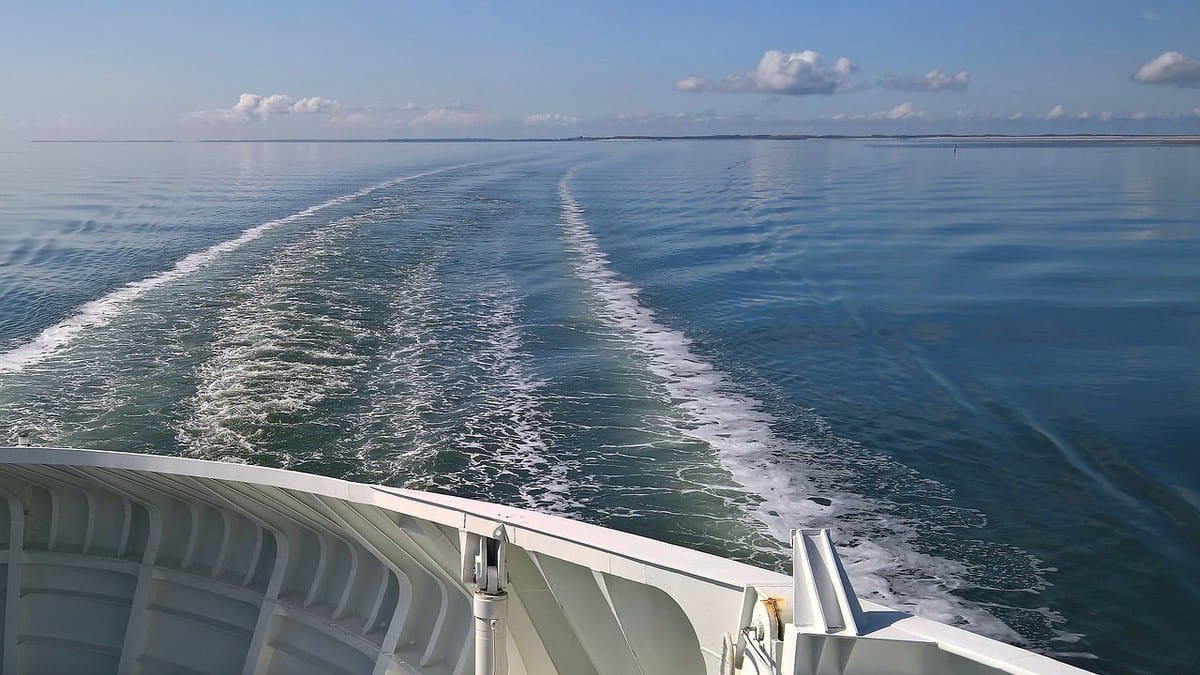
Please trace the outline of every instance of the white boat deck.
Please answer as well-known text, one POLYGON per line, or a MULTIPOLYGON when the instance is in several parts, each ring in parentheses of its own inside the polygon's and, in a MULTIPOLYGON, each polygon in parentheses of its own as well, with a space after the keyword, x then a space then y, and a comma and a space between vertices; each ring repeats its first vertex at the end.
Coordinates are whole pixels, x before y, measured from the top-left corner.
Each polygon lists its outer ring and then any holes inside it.
POLYGON ((1077 673, 1084 672, 1031 652, 856 599, 837 581, 840 567, 818 533, 797 537, 804 583, 793 586, 793 578, 637 536, 530 511, 428 493, 373 486, 267 468, 166 457, 80 450, 0 447, 0 543, 3 553, 3 673, 354 673, 463 674, 480 672, 577 675, 707 673, 1077 673), (477 593, 475 557, 481 544, 500 555, 499 594, 477 593), (480 617, 480 595, 504 601, 498 623, 480 617), (499 641, 481 663, 476 646, 499 641))

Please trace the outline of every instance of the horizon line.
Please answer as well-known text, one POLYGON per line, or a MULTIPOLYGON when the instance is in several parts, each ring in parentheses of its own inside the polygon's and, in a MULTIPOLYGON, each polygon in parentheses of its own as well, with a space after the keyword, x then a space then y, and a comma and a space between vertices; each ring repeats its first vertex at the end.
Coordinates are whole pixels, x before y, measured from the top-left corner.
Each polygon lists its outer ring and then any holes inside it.
POLYGON ((675 140, 851 140, 1004 139, 1058 139, 1073 138, 1096 139, 1135 139, 1194 140, 1200 143, 1200 134, 1139 134, 1083 133, 1004 134, 1000 133, 966 134, 940 134, 707 134, 685 135, 612 135, 600 136, 582 135, 567 137, 436 137, 430 138, 408 137, 356 138, 252 138, 246 139, 224 138, 194 139, 91 139, 87 138, 65 139, 26 139, 31 143, 458 143, 483 142, 506 143, 533 142, 582 142, 636 140, 666 141, 675 140))

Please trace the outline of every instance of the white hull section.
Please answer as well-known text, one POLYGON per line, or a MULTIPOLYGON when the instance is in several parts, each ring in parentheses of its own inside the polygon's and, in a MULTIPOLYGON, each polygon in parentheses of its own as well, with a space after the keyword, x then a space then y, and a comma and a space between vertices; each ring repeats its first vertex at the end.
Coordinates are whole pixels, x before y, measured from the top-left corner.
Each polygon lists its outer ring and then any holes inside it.
POLYGON ((447 496, 369 485, 259 467, 122 453, 21 447, 0 449, 0 583, 4 587, 2 673, 488 674, 613 675, 689 674, 1078 673, 1082 671, 1015 647, 856 599, 825 532, 801 531, 794 537, 796 579, 682 548, 553 516, 447 496))

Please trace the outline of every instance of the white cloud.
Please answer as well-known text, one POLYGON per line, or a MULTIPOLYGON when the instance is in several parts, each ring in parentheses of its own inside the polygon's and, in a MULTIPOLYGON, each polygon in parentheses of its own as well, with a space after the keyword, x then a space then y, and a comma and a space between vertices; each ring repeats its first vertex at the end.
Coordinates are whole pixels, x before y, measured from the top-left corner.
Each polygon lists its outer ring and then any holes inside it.
POLYGON ((1075 113, 1069 113, 1060 105, 1056 105, 1046 113, 1036 117, 1040 119, 1049 121, 1058 120, 1077 120, 1081 121, 1096 120, 1102 122, 1110 122, 1116 120, 1131 120, 1135 121, 1156 120, 1173 120, 1186 116, 1186 113, 1175 112, 1171 113, 1153 113, 1141 111, 1125 114, 1116 114, 1107 111, 1095 113, 1088 111, 1083 111, 1075 113))
POLYGON ((566 126, 578 123, 579 118, 559 113, 539 113, 529 115, 524 118, 524 124, 530 126, 566 126))
POLYGON ((297 100, 286 94, 276 94, 265 96, 249 93, 243 93, 232 107, 207 111, 197 111, 186 116, 190 120, 223 123, 245 123, 257 121, 262 122, 288 114, 305 114, 339 112, 345 110, 345 106, 334 100, 318 96, 301 98, 297 100))
POLYGON ((812 121, 769 115, 748 113, 722 114, 712 109, 688 112, 625 112, 595 120, 595 123, 615 130, 635 130, 641 133, 657 133, 658 129, 675 129, 682 133, 753 133, 755 129, 771 127, 781 131, 794 130, 794 126, 812 121))
POLYGON ((920 77, 897 75, 887 75, 879 83, 884 89, 923 92, 938 92, 942 91, 959 92, 965 91, 968 87, 970 82, 970 74, 966 71, 960 71, 954 75, 935 69, 920 77))
POLYGON ((853 114, 847 113, 837 113, 826 119, 837 121, 891 121, 922 119, 926 117, 925 113, 916 109, 911 101, 907 101, 887 110, 875 112, 870 114, 858 113, 853 114))
POLYGON ((302 98, 295 102, 289 109, 290 112, 299 113, 316 113, 335 112, 344 109, 343 105, 336 101, 317 96, 302 98))
POLYGON ((1144 9, 1140 12, 1139 16, 1142 20, 1154 22, 1161 21, 1161 16, 1157 13, 1152 10, 1144 9))
POLYGON ((810 50, 786 54, 782 52, 773 50, 765 53, 752 77, 756 89, 777 94, 798 94, 833 93, 840 85, 844 85, 854 70, 853 64, 846 58, 838 58, 831 68, 825 64, 818 53, 810 50))
POLYGON ((476 106, 456 103, 446 106, 429 110, 409 122, 411 126, 426 127, 470 127, 479 126, 492 121, 492 116, 480 110, 476 106))
POLYGON ((1182 88, 1200 88, 1200 61, 1189 58, 1177 51, 1167 51, 1143 65, 1133 74, 1132 79, 1140 82, 1152 84, 1173 84, 1182 88))
POLYGON ((900 120, 924 117, 924 113, 916 110, 911 101, 906 101, 885 112, 877 113, 874 117, 878 119, 900 120))
POLYGON ((690 76, 679 80, 675 83, 675 89, 680 91, 691 92, 708 91, 713 89, 712 82, 704 78, 694 76, 690 76))
POLYGON ((850 79, 856 68, 846 57, 838 58, 831 64, 827 64, 817 52, 809 50, 787 53, 776 50, 769 50, 764 53, 754 71, 732 74, 716 82, 696 76, 687 77, 677 81, 674 86, 677 90, 690 92, 711 91, 792 95, 832 94, 852 87, 850 79))
MULTIPOLYGON (((1006 114, 1002 113, 965 113, 960 112, 955 114, 955 119, 997 120, 1018 121, 1023 119, 1054 120, 1099 121, 1099 123, 1110 123, 1110 121, 1174 120, 1183 119, 1193 114, 1200 118, 1200 107, 1190 112, 1158 113, 1137 112, 1133 113, 1113 113, 1108 110, 1101 112, 1093 112, 1086 110, 1076 113, 1068 113, 1066 108, 1055 106, 1044 113, 1035 115, 1027 115, 1023 113, 1006 114)), ((877 119, 882 119, 883 113, 875 113, 877 119)))
POLYGON ((284 94, 276 94, 268 96, 263 96, 247 93, 243 93, 236 104, 231 108, 219 112, 226 112, 230 118, 255 118, 264 121, 281 114, 285 114, 294 103, 292 97, 284 94))
POLYGON ((1165 121, 1186 119, 1190 116, 1195 115, 1199 108, 1191 112, 1185 111, 1161 112, 1138 111, 1127 113, 1114 113, 1110 111, 1095 112, 1083 111, 1076 113, 1068 113, 1059 105, 1051 109, 1048 113, 1036 116, 1040 120, 1068 120, 1109 122, 1118 121, 1165 121))

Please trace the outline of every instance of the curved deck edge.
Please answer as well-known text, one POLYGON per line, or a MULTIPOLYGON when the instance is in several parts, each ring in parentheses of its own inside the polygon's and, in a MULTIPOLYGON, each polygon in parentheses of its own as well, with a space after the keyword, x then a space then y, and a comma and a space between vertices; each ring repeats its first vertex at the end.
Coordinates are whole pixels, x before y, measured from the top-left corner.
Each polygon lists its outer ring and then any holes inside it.
MULTIPOLYGON (((0 447, 0 466, 82 467, 109 471, 147 473, 307 493, 352 504, 366 505, 481 537, 490 537, 502 526, 510 544, 529 554, 530 560, 540 565, 543 558, 557 560, 591 570, 594 575, 622 579, 659 588, 677 603, 691 623, 704 655, 705 671, 714 675, 723 672, 723 638, 740 633, 743 608, 752 589, 779 589, 792 586, 792 577, 662 542, 556 516, 440 494, 350 482, 338 479, 266 467, 165 456, 68 448, 0 447)), ((931 643, 939 650, 1002 673, 1067 675, 1087 672, 1048 657, 937 622, 898 612, 868 601, 860 601, 864 615, 861 639, 931 643)), ((463 672, 457 666, 448 672, 463 672)))

